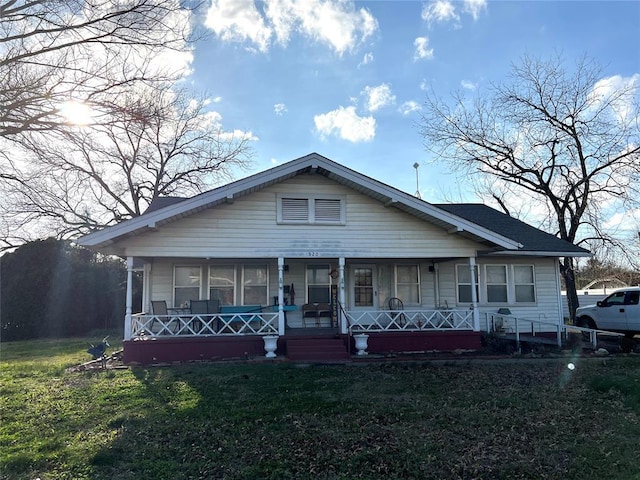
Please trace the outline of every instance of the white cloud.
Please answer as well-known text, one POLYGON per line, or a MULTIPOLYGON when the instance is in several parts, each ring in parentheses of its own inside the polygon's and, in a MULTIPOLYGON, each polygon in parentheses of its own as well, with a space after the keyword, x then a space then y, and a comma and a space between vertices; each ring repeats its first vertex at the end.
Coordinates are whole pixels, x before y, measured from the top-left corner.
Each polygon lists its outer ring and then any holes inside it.
POLYGON ((210 100, 214 103, 220 103, 222 101, 222 97, 221 96, 217 96, 210 100))
POLYGON ((378 22, 366 8, 356 9, 353 2, 349 0, 272 0, 266 3, 258 2, 264 8, 260 12, 253 0, 213 0, 208 12, 205 25, 214 31, 218 37, 225 41, 249 42, 253 44, 262 52, 268 51, 272 38, 282 45, 287 45, 293 33, 298 33, 319 43, 326 44, 339 54, 350 51, 375 33, 378 28, 378 22))
POLYGON ((384 83, 375 87, 366 86, 361 94, 366 96, 365 105, 366 109, 370 112, 374 112, 385 106, 395 103, 396 97, 391 91, 390 85, 384 83))
POLYGON ((274 105, 274 113, 275 111, 276 115, 281 116, 288 111, 288 110, 285 104, 281 103, 279 103, 274 105))
POLYGON ((413 112, 418 111, 421 109, 420 105, 416 102, 412 100, 411 101, 407 101, 402 104, 399 108, 399 110, 402 114, 406 116, 413 112))
POLYGON ((464 0, 464 5, 463 10, 468 13, 472 15, 474 21, 478 19, 481 11, 486 9, 487 5, 487 0, 464 0))
POLYGON ((374 61, 374 57, 373 53, 369 52, 365 53, 362 60, 358 65, 358 67, 360 67, 368 64, 374 61))
POLYGON ((271 29, 267 27, 260 13, 256 8, 252 0, 213 0, 207 13, 205 21, 205 26, 211 29, 224 41, 237 41, 242 42, 247 40, 256 45, 259 50, 263 52, 267 51, 270 41, 271 34, 271 29))
MULTIPOLYGON (((422 19, 430 25, 434 23, 450 22, 454 22, 456 28, 460 28, 460 16, 456 10, 456 6, 452 0, 435 0, 423 6, 421 15, 422 19)), ((474 21, 478 20, 481 12, 487 8, 487 0, 463 0, 462 5, 462 11, 472 16, 474 21)))
POLYGON ((314 116, 315 127, 323 138, 332 135, 338 136, 340 138, 354 143, 370 141, 375 137, 376 121, 372 116, 362 117, 357 115, 354 106, 344 107, 341 106, 337 109, 324 114, 314 116))
POLYGON ((461 82, 461 86, 465 89, 469 90, 473 90, 472 91, 477 89, 477 84, 473 83, 472 81, 466 80, 462 80, 461 82))
POLYGON ((640 74, 636 74, 630 77, 624 77, 617 75, 601 79, 595 84, 590 96, 593 110, 600 108, 605 104, 609 103, 611 112, 616 118, 618 122, 625 123, 640 116, 640 112, 636 108, 636 98, 640 89, 640 74))
POLYGON ((438 0, 424 5, 421 14, 423 20, 430 24, 434 22, 459 21, 459 17, 455 10, 455 7, 451 1, 447 0, 438 0))
POLYGON ((433 58, 433 54, 434 52, 433 48, 428 48, 429 39, 426 37, 417 37, 414 41, 415 50, 413 60, 416 61, 422 59, 429 59, 433 58))

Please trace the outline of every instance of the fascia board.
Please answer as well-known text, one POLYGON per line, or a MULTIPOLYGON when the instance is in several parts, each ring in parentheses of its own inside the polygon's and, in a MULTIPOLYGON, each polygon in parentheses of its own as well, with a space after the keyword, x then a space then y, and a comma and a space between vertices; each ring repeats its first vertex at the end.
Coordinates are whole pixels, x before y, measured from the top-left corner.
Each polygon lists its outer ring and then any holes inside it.
POLYGON ((550 257, 593 257, 592 253, 587 251, 583 252, 573 252, 551 251, 499 251, 495 252, 489 252, 479 253, 483 256, 527 256, 550 257))
POLYGON ((175 204, 87 235, 79 238, 76 243, 85 246, 98 246, 116 239, 122 236, 151 228, 174 217, 181 217, 210 205, 248 190, 278 181, 309 167, 313 169, 322 168, 374 192, 403 203, 410 208, 450 225, 459 231, 465 231, 506 249, 517 249, 523 247, 519 243, 485 228, 435 207, 408 194, 330 160, 316 153, 308 155, 220 187, 175 204))
POLYGON ((366 176, 354 171, 334 162, 330 162, 332 163, 322 167, 332 172, 364 187, 377 192, 390 198, 392 202, 396 201, 401 202, 413 209, 449 224, 459 231, 465 231, 505 248, 514 249, 522 248, 522 244, 478 225, 474 223, 433 206, 406 193, 366 176))

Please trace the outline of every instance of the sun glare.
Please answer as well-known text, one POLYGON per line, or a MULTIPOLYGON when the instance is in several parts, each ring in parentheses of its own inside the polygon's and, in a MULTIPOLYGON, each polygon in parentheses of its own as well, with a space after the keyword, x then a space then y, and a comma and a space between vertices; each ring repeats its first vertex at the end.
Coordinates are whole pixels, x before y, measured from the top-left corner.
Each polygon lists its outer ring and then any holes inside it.
POLYGON ((66 119, 67 123, 75 125, 87 125, 92 122, 93 111, 88 105, 82 102, 71 100, 61 105, 58 112, 66 119))

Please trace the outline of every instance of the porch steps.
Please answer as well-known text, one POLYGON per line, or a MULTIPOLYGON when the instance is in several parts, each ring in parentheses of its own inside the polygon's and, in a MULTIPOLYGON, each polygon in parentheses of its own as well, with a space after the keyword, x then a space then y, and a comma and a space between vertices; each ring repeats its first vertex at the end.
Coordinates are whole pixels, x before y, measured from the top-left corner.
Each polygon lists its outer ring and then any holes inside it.
POLYGON ((350 360, 350 356, 342 339, 340 338, 328 338, 309 337, 305 338, 296 338, 288 339, 286 345, 288 358, 293 361, 341 361, 350 360))

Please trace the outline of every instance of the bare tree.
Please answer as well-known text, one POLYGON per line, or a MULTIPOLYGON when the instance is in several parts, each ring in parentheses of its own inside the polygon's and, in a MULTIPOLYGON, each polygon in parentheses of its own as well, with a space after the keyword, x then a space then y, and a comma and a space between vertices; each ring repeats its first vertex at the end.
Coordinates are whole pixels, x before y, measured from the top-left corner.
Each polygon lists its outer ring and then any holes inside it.
MULTIPOLYGON (((454 170, 472 175, 491 186, 491 190, 483 192, 508 211, 515 198, 531 202, 544 211, 544 226, 562 239, 575 244, 596 248, 600 246, 622 246, 620 240, 611 235, 605 227, 608 204, 626 205, 637 200, 637 166, 640 159, 640 140, 637 78, 625 83, 618 77, 604 79, 600 67, 585 57, 578 61, 574 69, 567 69, 561 57, 546 60, 524 57, 520 63, 513 66, 511 75, 503 84, 493 85, 488 94, 469 101, 460 94, 454 94, 452 105, 432 95, 428 95, 420 126, 427 148, 436 154, 437 161, 444 162, 454 170)), ((578 305, 576 290, 573 258, 563 258, 560 270, 567 288, 569 308, 572 318, 578 305)))
POLYGON ((25 131, 46 131, 59 128, 65 122, 60 113, 63 104, 74 99, 105 108, 101 101, 108 93, 115 95, 132 84, 162 81, 176 75, 176 71, 151 67, 155 59, 166 56, 168 51, 180 52, 185 50, 191 31, 189 3, 176 0, 0 0, 0 137, 12 136, 25 131))
POLYGON ((169 87, 162 90, 155 89, 122 97, 119 112, 103 124, 88 128, 79 126, 59 134, 38 132, 25 135, 21 143, 22 150, 28 157, 30 167, 23 169, 32 181, 9 189, 13 201, 9 210, 12 218, 24 223, 51 225, 58 237, 67 238, 141 215, 155 197, 170 195, 190 196, 208 189, 231 177, 235 169, 247 167, 251 157, 250 134, 225 132, 221 126, 217 114, 206 111, 207 100, 192 100, 185 91, 177 92, 169 87))

